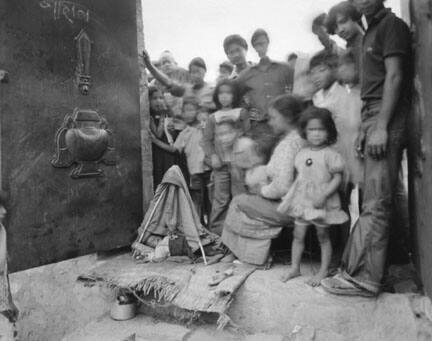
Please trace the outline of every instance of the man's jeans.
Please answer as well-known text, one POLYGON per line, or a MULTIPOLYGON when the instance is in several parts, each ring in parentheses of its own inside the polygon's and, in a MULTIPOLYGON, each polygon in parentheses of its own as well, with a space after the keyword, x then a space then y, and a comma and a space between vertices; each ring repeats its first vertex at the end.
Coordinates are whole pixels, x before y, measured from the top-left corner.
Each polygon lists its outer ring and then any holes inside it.
MULTIPOLYGON (((361 215, 350 236, 345 249, 342 262, 342 269, 346 277, 361 287, 375 293, 379 292, 381 283, 384 273, 389 235, 389 228, 392 214, 393 198, 396 193, 401 162, 403 151, 406 145, 406 126, 397 122, 388 128, 388 141, 386 157, 378 161, 372 158, 364 150, 364 182, 362 208, 361 215)), ((380 102, 365 104, 362 111, 362 128, 366 136, 366 146, 376 123, 376 118, 381 106, 380 102)))

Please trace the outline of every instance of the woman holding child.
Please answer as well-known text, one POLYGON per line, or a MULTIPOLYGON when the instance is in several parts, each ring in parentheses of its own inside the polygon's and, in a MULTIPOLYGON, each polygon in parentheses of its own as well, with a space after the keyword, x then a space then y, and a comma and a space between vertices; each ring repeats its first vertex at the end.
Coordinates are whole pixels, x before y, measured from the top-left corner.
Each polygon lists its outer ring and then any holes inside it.
POLYGON ((303 107, 302 102, 294 96, 282 95, 273 100, 269 109, 269 119, 268 124, 279 137, 279 141, 266 165, 256 165, 264 161, 265 157, 260 148, 260 143, 247 144, 255 149, 252 152, 255 165, 246 171, 246 183, 250 193, 237 195, 231 202, 223 228, 222 240, 232 253, 223 260, 230 261, 236 258, 243 262, 259 265, 264 265, 268 261, 271 240, 277 237, 284 226, 292 224, 292 219, 286 215, 276 211, 281 199, 289 190, 294 180, 294 160, 304 143, 297 130, 297 126, 303 107))

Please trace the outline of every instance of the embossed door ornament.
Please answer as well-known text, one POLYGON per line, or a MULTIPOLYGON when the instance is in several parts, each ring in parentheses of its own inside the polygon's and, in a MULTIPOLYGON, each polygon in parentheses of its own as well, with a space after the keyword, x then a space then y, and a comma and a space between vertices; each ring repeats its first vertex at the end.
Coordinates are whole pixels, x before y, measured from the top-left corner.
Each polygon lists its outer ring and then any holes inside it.
POLYGON ((51 163, 55 168, 68 168, 75 164, 75 168, 71 171, 71 177, 75 179, 103 176, 103 172, 99 167, 100 163, 111 166, 116 164, 115 150, 113 144, 113 134, 108 128, 107 121, 94 110, 75 108, 72 115, 66 115, 63 124, 57 132, 55 137, 56 149, 56 154, 51 163))
POLYGON ((91 52, 91 48, 92 42, 90 38, 83 28, 75 38, 76 43, 77 57, 77 64, 75 70, 75 81, 79 90, 82 95, 88 95, 91 84, 90 68, 91 52))

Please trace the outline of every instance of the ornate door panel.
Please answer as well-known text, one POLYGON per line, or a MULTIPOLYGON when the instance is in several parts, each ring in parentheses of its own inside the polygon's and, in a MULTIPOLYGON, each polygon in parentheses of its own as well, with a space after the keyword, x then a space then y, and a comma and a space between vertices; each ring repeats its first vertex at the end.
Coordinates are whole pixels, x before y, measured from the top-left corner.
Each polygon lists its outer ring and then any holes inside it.
POLYGON ((0 84, 1 144, 1 185, 10 195, 6 224, 9 235, 10 268, 17 270, 57 261, 100 250, 106 250, 129 244, 142 217, 142 195, 138 69, 136 11, 135 0, 0 0, 0 68, 8 72, 9 82, 0 84))

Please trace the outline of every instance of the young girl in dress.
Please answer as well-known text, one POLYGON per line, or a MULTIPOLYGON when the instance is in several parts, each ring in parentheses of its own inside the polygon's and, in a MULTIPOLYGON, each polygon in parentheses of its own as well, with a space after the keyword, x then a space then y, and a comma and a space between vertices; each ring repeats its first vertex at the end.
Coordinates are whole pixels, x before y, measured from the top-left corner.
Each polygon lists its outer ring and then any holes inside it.
POLYGON ((213 183, 213 193, 212 208, 210 216, 210 226, 213 232, 221 234, 223 225, 228 207, 231 199, 231 171, 232 155, 226 151, 219 135, 224 135, 223 140, 231 134, 225 135, 226 122, 232 122, 238 128, 240 135, 250 129, 249 113, 244 109, 239 107, 240 101, 240 92, 236 83, 229 80, 222 80, 216 87, 213 98, 213 100, 218 110, 214 113, 210 115, 205 127, 203 139, 203 146, 206 157, 212 169, 213 183))
POLYGON ((286 281, 301 275, 300 270, 301 257, 304 249, 304 241, 308 227, 311 225, 315 226, 321 250, 321 264, 319 272, 306 282, 312 286, 319 286, 322 279, 327 277, 332 254, 332 248, 328 229, 333 225, 338 225, 348 221, 348 215, 342 210, 338 190, 342 182, 345 166, 342 156, 331 147, 337 140, 337 131, 330 112, 326 109, 311 107, 302 114, 300 122, 300 129, 302 137, 307 140, 307 145, 297 155, 294 163, 297 175, 294 183, 278 207, 279 212, 292 216, 295 220, 295 224, 292 248, 292 262, 291 269, 283 276, 282 281, 286 281))

